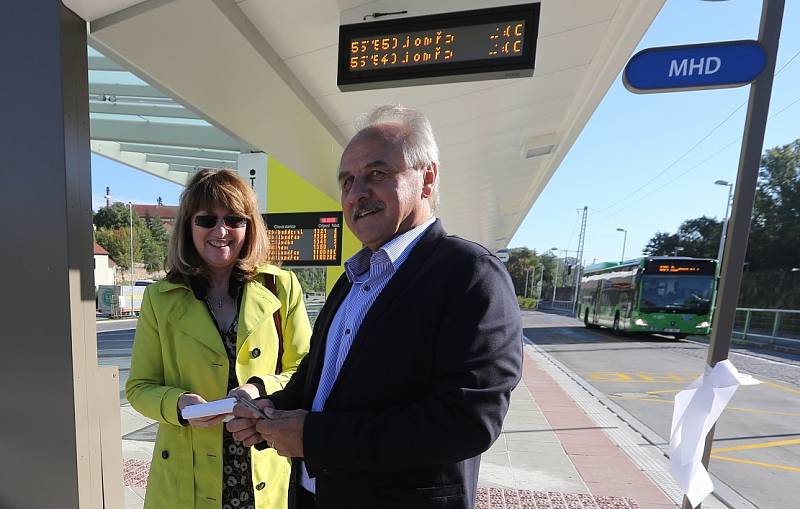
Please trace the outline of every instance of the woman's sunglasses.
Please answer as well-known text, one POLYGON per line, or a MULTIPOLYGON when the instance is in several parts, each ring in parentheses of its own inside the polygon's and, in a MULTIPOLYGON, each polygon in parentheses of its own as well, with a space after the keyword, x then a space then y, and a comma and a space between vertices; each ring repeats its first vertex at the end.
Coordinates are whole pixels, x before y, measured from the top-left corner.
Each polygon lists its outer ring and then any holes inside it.
POLYGON ((219 218, 214 215, 198 215, 194 217, 194 224, 199 227, 208 229, 216 227, 221 219, 224 223, 227 228, 241 228, 246 226, 249 220, 245 217, 236 215, 229 215, 219 218))

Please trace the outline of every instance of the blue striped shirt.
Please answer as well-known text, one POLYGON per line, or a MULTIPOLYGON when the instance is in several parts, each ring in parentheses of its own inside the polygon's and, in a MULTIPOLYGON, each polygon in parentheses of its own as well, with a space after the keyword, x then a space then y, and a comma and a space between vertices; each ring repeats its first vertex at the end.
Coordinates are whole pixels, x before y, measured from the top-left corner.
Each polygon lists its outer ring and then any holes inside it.
MULTIPOLYGON (((352 285, 351 289, 334 316, 327 335, 325 357, 320 380, 311 410, 317 412, 322 410, 364 318, 377 298, 407 257, 422 235, 435 220, 433 216, 428 220, 414 228, 392 239, 374 252, 365 247, 345 262, 345 273, 352 285)), ((301 482, 304 488, 311 492, 315 492, 315 480, 310 478, 303 463, 301 482)))

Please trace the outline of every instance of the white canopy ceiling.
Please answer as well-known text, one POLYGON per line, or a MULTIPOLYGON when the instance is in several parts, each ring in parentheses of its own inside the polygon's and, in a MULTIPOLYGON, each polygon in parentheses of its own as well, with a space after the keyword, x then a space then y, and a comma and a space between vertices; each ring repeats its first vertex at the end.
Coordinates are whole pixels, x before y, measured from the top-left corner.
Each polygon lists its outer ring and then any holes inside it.
POLYGON ((432 85, 342 93, 336 86, 338 24, 359 21, 369 12, 407 10, 409 16, 525 2, 496 0, 297 0, 290 2, 279 0, 65 0, 65 4, 90 22, 91 45, 177 103, 165 106, 154 99, 138 105, 151 114, 170 112, 186 120, 176 132, 165 129, 161 141, 151 139, 157 130, 149 129, 146 140, 114 123, 114 106, 100 99, 112 89, 96 90, 92 122, 93 149, 98 152, 150 153, 148 160, 158 166, 150 146, 135 145, 136 141, 165 145, 173 151, 163 154, 166 166, 153 167, 158 175, 183 184, 186 171, 207 160, 223 161, 237 150, 259 149, 272 155, 329 195, 339 199, 334 178, 342 148, 354 131, 350 122, 374 104, 399 103, 422 110, 431 119, 441 148, 441 206, 438 213, 449 231, 496 249, 506 246, 534 202, 559 165, 663 4, 663 0, 542 0, 535 73, 531 78, 432 85), (220 152, 180 151, 192 145, 220 152), (551 153, 527 158, 526 154, 544 152, 553 144, 551 153), (213 135, 207 122, 219 129, 213 135))

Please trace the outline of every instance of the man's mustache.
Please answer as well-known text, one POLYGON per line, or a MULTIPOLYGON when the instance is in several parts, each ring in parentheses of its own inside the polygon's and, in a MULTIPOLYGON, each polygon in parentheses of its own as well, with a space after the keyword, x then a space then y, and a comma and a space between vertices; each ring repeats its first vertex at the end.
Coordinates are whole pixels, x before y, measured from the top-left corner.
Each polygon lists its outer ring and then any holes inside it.
POLYGON ((357 219, 361 215, 365 213, 377 212, 385 209, 387 207, 384 203, 377 201, 366 201, 359 204, 354 210, 352 214, 352 219, 357 219))

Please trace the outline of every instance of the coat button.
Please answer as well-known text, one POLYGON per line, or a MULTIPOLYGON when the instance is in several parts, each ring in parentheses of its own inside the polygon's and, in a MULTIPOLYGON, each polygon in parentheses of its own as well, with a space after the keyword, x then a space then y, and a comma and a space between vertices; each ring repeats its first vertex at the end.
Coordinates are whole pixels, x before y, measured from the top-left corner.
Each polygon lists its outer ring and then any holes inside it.
POLYGON ((266 485, 264 482, 260 482, 255 486, 256 490, 260 490, 264 489, 266 485))
POLYGON ((254 348, 251 352, 251 354, 252 358, 256 358, 260 356, 261 354, 261 352, 259 348, 254 348))
POLYGON ((168 459, 169 457, 169 452, 166 450, 162 450, 161 455, 162 458, 164 459, 168 459))

